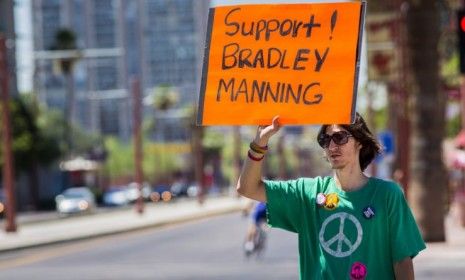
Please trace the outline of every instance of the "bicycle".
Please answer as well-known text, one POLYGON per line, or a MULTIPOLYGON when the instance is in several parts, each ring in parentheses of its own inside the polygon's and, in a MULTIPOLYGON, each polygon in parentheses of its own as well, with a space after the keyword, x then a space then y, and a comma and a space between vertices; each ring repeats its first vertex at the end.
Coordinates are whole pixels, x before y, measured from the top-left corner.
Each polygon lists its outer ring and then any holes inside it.
POLYGON ((264 230, 265 223, 261 223, 256 229, 256 231, 252 243, 247 242, 247 239, 244 243, 243 249, 244 251, 245 256, 248 260, 254 254, 257 259, 261 258, 266 247, 267 234, 265 228, 264 230))

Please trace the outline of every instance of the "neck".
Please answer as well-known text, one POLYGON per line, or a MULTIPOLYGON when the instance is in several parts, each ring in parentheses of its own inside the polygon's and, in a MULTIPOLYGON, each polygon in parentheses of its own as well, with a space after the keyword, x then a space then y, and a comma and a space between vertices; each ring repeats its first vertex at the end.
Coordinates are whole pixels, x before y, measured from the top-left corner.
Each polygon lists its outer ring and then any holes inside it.
POLYGON ((341 169, 335 170, 334 178, 337 184, 342 190, 347 191, 353 191, 358 189, 364 186, 368 180, 368 177, 362 172, 360 168, 353 168, 349 169, 345 168, 341 169))

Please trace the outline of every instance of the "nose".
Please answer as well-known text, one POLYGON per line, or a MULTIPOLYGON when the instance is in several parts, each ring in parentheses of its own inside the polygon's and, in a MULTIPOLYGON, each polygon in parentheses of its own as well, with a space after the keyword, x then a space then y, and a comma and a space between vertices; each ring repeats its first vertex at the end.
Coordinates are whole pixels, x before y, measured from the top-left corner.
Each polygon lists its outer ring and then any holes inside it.
POLYGON ((331 150, 333 150, 337 148, 338 146, 334 141, 332 138, 329 143, 328 149, 331 150))

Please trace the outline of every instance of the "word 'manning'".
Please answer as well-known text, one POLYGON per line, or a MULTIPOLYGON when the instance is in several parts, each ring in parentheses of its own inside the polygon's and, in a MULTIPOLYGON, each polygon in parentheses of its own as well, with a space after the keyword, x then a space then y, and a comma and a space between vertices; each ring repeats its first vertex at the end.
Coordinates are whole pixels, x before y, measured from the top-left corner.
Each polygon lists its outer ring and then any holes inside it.
POLYGON ((292 84, 282 82, 278 82, 273 85, 270 81, 260 81, 254 80, 249 82, 245 79, 238 81, 234 78, 229 79, 227 82, 221 77, 218 84, 216 101, 221 103, 221 98, 224 93, 229 97, 229 101, 234 102, 243 100, 247 103, 254 102, 264 103, 262 102, 287 103, 292 102, 296 104, 314 105, 322 102, 323 96, 321 92, 314 93, 320 88, 320 83, 316 82, 305 84, 292 85, 292 84))

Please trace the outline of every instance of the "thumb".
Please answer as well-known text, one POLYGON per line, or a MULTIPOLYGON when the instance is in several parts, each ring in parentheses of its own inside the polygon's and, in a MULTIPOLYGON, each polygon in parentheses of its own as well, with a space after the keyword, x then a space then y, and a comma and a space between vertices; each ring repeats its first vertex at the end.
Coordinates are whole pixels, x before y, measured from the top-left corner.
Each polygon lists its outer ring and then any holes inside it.
POLYGON ((281 123, 280 125, 279 120, 280 116, 278 115, 279 116, 275 116, 272 120, 273 133, 274 132, 278 132, 281 127, 281 123))

